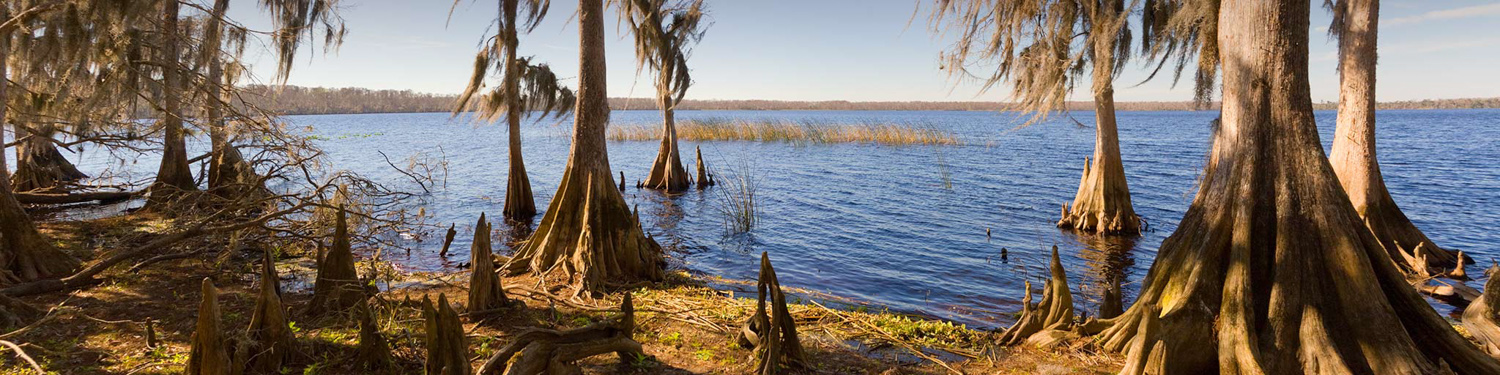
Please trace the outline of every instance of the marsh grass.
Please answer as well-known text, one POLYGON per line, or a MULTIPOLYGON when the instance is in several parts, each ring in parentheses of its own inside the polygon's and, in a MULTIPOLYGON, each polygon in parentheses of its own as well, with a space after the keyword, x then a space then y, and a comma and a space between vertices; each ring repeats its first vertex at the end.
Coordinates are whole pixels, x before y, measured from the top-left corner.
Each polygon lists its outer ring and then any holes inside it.
POLYGON ((717 208, 723 219, 726 234, 731 235, 739 234, 748 232, 755 227, 759 220, 757 193, 759 182, 753 167, 744 161, 733 167, 732 171, 716 185, 711 188, 717 198, 717 208))
MULTIPOLYGON (((679 141, 735 141, 780 142, 799 144, 863 143, 893 146, 926 145, 963 145, 961 141, 953 134, 935 129, 908 124, 865 122, 843 124, 825 123, 808 120, 791 121, 719 119, 683 120, 676 124, 679 141)), ((660 126, 652 124, 633 124, 609 127, 608 138, 615 141, 659 141, 661 136, 660 126)))

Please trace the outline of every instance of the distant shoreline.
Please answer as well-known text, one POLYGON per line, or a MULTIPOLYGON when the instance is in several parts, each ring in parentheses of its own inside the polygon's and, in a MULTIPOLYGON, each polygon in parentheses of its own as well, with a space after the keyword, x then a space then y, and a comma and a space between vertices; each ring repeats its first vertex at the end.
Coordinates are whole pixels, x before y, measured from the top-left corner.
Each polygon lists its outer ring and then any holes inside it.
MULTIPOLYGON (((332 88, 289 86, 275 89, 265 86, 251 86, 252 100, 275 112, 288 115, 395 113, 442 113, 450 111, 457 96, 421 93, 405 90, 373 90, 358 88, 332 88)), ((678 105, 677 110, 822 111, 976 111, 991 112, 1007 110, 1009 103, 966 101, 942 102, 914 101, 792 101, 770 100, 697 100, 689 99, 678 105)), ((1377 110, 1403 109, 1469 109, 1500 108, 1500 97, 1417 100, 1385 102, 1377 104, 1377 110)), ((1202 110, 1189 101, 1170 102, 1158 101, 1154 102, 1116 102, 1116 111, 1189 111, 1202 110)), ((638 98, 610 98, 611 108, 617 110, 656 110, 654 99, 638 98)), ((1071 111, 1093 111, 1093 102, 1068 102, 1067 109, 1071 111)), ((1314 103, 1314 110, 1333 110, 1338 106, 1335 102, 1314 103)))

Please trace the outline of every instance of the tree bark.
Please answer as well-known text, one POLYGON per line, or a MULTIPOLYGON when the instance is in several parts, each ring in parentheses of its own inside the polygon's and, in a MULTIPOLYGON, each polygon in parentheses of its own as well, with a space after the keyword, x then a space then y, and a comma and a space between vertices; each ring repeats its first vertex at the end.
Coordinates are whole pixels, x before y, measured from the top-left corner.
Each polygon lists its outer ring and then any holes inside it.
POLYGON ((15 174, 11 176, 12 188, 16 191, 47 191, 54 192, 63 190, 64 185, 89 177, 82 172, 70 161, 59 152, 52 138, 56 131, 51 125, 29 131, 23 131, 21 124, 15 124, 17 138, 31 132, 32 137, 17 146, 17 169, 15 174))
MULTIPOLYGON (((1397 247, 1413 249, 1420 245, 1432 267, 1451 268, 1457 264, 1458 258, 1455 251, 1440 248, 1409 220, 1393 199, 1384 183, 1376 154, 1376 132, 1375 93, 1378 19, 1379 7, 1378 0, 1342 0, 1345 27, 1339 34, 1340 101, 1338 106, 1337 123, 1331 154, 1331 162, 1341 184, 1365 224, 1375 235, 1388 252, 1394 252, 1397 247)), ((1472 264, 1474 259, 1464 259, 1465 263, 1472 264)))
POLYGON ((337 213, 332 246, 318 263, 318 267, 312 295, 307 307, 307 315, 314 316, 345 311, 364 302, 368 296, 363 281, 359 279, 354 266, 350 237, 348 233, 346 211, 341 206, 337 213))
POLYGON ((264 254, 258 295, 248 331, 248 344, 253 347, 249 352, 254 354, 248 359, 249 369, 258 373, 271 374, 278 373, 284 363, 294 351, 293 335, 289 328, 285 309, 281 299, 281 291, 279 285, 279 277, 275 269, 275 262, 268 250, 264 254))
MULTIPOLYGON (((1096 136, 1092 165, 1086 158, 1080 185, 1071 206, 1065 206, 1058 227, 1115 235, 1138 235, 1142 229, 1141 220, 1134 212, 1120 154, 1112 84, 1114 78, 1115 54, 1115 41, 1109 36, 1114 29, 1111 22, 1096 20, 1093 32, 1098 36, 1092 39, 1093 52, 1092 83, 1092 92, 1095 104, 1096 136)), ((1109 12, 1101 9, 1100 13, 1109 12)))
POLYGON ((423 316, 425 320, 425 335, 428 354, 424 366, 426 375, 468 375, 472 373, 468 358, 468 342, 463 328, 458 316, 443 294, 439 294, 436 307, 428 297, 423 297, 423 316))
POLYGON ((1485 352, 1492 356, 1500 357, 1500 276, 1500 265, 1490 267, 1485 273, 1488 277, 1483 294, 1467 307, 1462 314, 1462 324, 1471 335, 1478 341, 1485 352))
POLYGON ((1434 374, 1450 369, 1462 374, 1500 374, 1500 365, 1458 334, 1408 283, 1373 235, 1364 227, 1338 182, 1317 137, 1307 79, 1309 1, 1225 0, 1218 14, 1217 35, 1223 70, 1222 122, 1214 138, 1197 195, 1174 234, 1164 241, 1146 279, 1140 298, 1099 339, 1106 349, 1130 353, 1125 373, 1146 369, 1175 374, 1204 373, 1243 374, 1434 374))
POLYGON ((217 302, 218 292, 210 279, 206 278, 201 282, 202 300, 199 307, 195 328, 191 337, 190 350, 184 374, 193 375, 231 375, 232 371, 232 360, 230 349, 221 324, 221 312, 217 302))
MULTIPOLYGON (((675 125, 674 111, 675 103, 672 97, 672 93, 665 88, 671 83, 670 78, 674 71, 667 67, 674 65, 664 63, 658 78, 659 103, 663 118, 663 127, 662 138, 658 154, 655 159, 645 184, 647 188, 663 190, 669 192, 679 192, 687 190, 690 184, 690 176, 682 164, 675 125)), ((663 57, 664 61, 673 61, 668 57, 663 57)))
POLYGON ((168 202, 183 193, 197 190, 186 154, 184 123, 181 110, 182 94, 179 43, 178 11, 179 7, 178 1, 164 1, 162 26, 159 32, 163 33, 160 55, 163 78, 163 112, 160 117, 165 129, 162 158, 155 181, 149 189, 150 193, 148 205, 157 207, 168 202))
POLYGON ((470 313, 497 309, 505 307, 510 303, 504 292, 501 280, 495 269, 494 261, 492 256, 491 233, 491 227, 485 219, 485 215, 481 214, 475 228, 474 239, 471 246, 471 276, 469 285, 468 302, 467 308, 470 313))
POLYGON ((503 214, 506 219, 528 223, 537 213, 534 198, 522 154, 520 123, 525 114, 521 112, 520 81, 521 62, 517 55, 518 41, 518 32, 516 24, 516 16, 519 0, 503 0, 502 5, 505 19, 510 21, 504 23, 504 29, 501 33, 507 45, 505 56, 506 65, 502 83, 503 96, 508 102, 506 106, 506 118, 508 126, 508 138, 509 168, 505 202, 503 214))
MULTIPOLYGON (((11 186, 6 154, 0 146, 0 285, 36 280, 69 274, 80 265, 77 260, 53 247, 51 243, 41 234, 15 197, 11 186)), ((9 78, 8 66, 9 35, 0 35, 0 98, 6 98, 9 78)), ((0 104, 0 133, 4 132, 7 106, 0 104)))
POLYGON ((542 276, 558 270, 573 283, 577 292, 598 291, 609 283, 662 279, 664 262, 660 245, 645 235, 638 220, 613 183, 613 175, 608 162, 605 134, 609 115, 606 87, 602 0, 580 0, 579 14, 580 34, 580 69, 574 133, 568 162, 558 189, 536 231, 516 252, 516 256, 505 265, 505 272, 513 274, 529 272, 542 276))

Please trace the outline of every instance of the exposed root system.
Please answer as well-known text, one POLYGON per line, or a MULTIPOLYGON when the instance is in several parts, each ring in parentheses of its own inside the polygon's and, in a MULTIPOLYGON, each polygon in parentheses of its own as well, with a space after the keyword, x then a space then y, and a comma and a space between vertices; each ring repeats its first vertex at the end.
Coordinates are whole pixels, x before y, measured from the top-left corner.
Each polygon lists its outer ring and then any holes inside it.
POLYGON ((500 349, 479 368, 478 375, 575 374, 580 371, 575 362, 585 358, 608 353, 617 353, 621 361, 630 361, 643 354, 641 344, 632 338, 634 327, 634 310, 631 294, 626 293, 620 308, 621 316, 580 328, 561 331, 539 328, 524 331, 500 349))
POLYGON ((756 373, 766 375, 779 373, 782 368, 802 369, 808 366, 802 345, 799 340, 795 322, 787 307, 785 298, 767 253, 762 252, 760 275, 757 285, 757 308, 755 314, 749 319, 741 330, 739 341, 741 346, 754 348, 754 359, 757 363, 756 373), (770 309, 768 314, 767 307, 769 303, 770 309))

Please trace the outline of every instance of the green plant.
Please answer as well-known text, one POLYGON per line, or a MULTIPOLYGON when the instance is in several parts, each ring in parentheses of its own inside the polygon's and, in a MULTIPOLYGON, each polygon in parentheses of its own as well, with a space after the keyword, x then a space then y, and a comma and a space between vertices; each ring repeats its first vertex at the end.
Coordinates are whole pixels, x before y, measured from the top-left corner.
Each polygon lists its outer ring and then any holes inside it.
POLYGON ((681 341, 681 332, 673 332, 666 335, 661 338, 661 341, 663 344, 677 346, 681 341))
POLYGON ((747 163, 741 162, 735 169, 715 190, 718 198, 717 208, 722 216, 726 232, 730 235, 745 233, 754 228, 759 221, 759 214, 757 196, 759 182, 753 168, 747 163))
POLYGON ((713 352, 707 349, 701 349, 694 352, 695 357, 702 361, 712 361, 714 356, 713 352))

